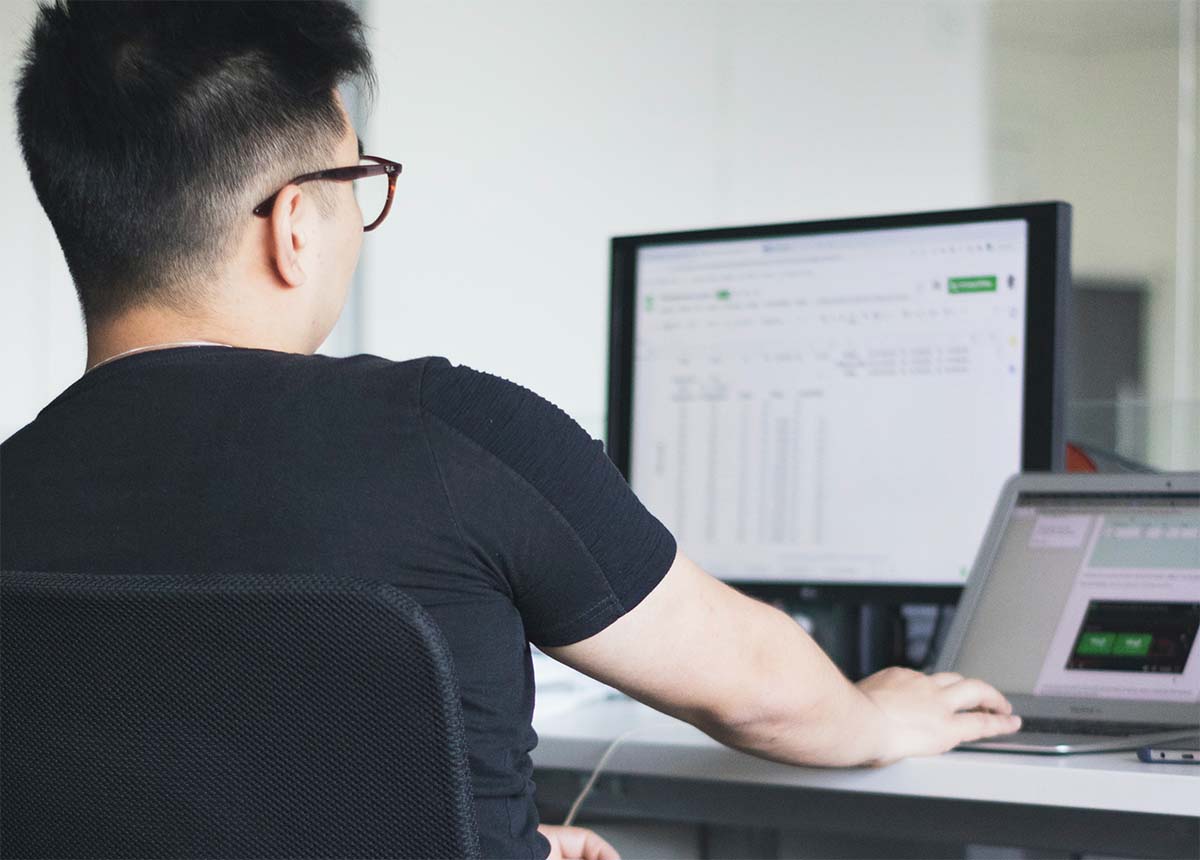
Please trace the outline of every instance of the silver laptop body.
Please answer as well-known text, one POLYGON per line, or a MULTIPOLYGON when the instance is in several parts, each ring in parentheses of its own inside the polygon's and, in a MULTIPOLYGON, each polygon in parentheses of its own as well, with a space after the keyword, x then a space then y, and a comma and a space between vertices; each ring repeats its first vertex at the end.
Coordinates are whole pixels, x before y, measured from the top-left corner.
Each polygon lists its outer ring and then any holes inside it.
POLYGON ((963 745, 959 748, 1059 754, 1129 749, 1200 733, 1200 645, 1196 645, 1200 620, 1200 472, 1149 475, 1028 474, 1015 476, 1004 486, 938 661, 938 669, 985 679, 1003 692, 1024 720, 1021 732, 963 745))

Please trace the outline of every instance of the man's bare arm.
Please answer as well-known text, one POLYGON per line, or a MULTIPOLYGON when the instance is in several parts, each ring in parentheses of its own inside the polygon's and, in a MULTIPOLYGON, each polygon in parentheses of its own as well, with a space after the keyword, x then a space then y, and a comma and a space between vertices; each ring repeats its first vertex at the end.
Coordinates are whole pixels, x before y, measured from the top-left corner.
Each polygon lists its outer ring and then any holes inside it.
POLYGON ((805 631, 788 616, 719 582, 679 552, 667 576, 637 607, 596 635, 575 644, 545 649, 551 656, 662 711, 685 720, 729 746, 787 763, 832 766, 887 763, 906 756, 939 753, 967 740, 1014 731, 1019 725, 1003 695, 984 682, 946 673, 930 676, 899 668, 887 669, 855 685, 850 683, 805 631))

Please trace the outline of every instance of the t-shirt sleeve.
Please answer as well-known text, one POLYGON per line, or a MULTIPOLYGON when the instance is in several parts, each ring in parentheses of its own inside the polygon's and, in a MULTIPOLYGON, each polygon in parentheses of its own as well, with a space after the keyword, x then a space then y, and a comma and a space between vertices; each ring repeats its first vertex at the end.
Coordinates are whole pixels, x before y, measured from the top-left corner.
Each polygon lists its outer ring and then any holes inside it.
POLYGON ((531 641, 540 646, 563 646, 592 636, 635 607, 660 582, 675 558, 676 542, 668 530, 643 506, 601 446, 559 408, 526 389, 496 376, 453 365, 444 359, 429 359, 421 381, 420 401, 426 437, 461 539, 468 550, 511 595, 531 641))

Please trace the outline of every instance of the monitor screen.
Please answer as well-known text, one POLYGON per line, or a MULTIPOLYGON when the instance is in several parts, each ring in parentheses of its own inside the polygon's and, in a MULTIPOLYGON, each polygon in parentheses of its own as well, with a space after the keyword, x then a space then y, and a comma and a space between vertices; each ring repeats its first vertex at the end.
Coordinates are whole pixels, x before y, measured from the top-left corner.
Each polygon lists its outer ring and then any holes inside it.
MULTIPOLYGON (((1057 369, 1044 367, 1045 343, 1031 350, 1031 220, 997 211, 995 219, 909 224, 891 218, 878 225, 712 237, 688 236, 640 242, 623 250, 629 257, 622 289, 631 336, 621 462, 634 491, 674 534, 683 550, 710 572, 726 580, 766 583, 960 585, 965 581, 1003 481, 1029 462, 1027 378, 1057 369)), ((1046 407, 1039 418, 1049 424, 1054 410, 1046 407)), ((1050 429, 1035 435, 1046 446, 1050 429)), ((1053 465, 1046 449, 1042 469, 1053 465)))

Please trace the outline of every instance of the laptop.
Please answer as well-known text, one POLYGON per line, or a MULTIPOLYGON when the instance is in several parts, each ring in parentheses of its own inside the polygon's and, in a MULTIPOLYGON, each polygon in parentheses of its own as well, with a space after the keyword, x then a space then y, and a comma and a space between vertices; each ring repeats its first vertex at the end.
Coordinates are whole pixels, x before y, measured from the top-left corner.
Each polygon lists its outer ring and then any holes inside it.
POLYGON ((966 749, 1056 754, 1132 749, 1200 733, 1200 648, 1196 644, 1200 618, 1200 472, 1150 475, 1030 474, 1015 476, 1005 485, 965 589, 938 662, 938 670, 982 678, 1003 692, 1024 720, 1020 732, 962 745, 966 749))

